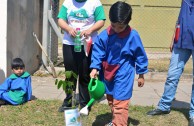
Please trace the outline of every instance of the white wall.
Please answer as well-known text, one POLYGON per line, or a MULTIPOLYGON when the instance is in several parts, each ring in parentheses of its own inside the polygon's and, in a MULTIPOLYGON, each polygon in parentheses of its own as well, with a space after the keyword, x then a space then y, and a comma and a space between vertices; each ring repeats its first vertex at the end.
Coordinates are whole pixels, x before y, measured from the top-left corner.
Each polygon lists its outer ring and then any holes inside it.
POLYGON ((16 58, 17 57, 22 58, 25 64, 26 68, 27 71, 32 74, 38 69, 41 63, 41 52, 40 48, 37 43, 35 38, 33 36, 33 32, 35 32, 40 40, 42 40, 41 36, 42 32, 42 9, 43 1, 41 0, 8 0, 7 10, 7 73, 8 77, 11 73, 11 69, 10 66, 12 59, 16 58))
POLYGON ((0 21, 0 31, 1 29, 0 38, 0 83, 2 83, 4 81, 5 77, 7 74, 7 0, 1 0, 0 5, 1 10, 0 13, 1 20, 0 21))
POLYGON ((0 32, 1 30, 0 37, 0 84, 12 73, 11 68, 11 63, 12 59, 18 57, 22 58, 26 66, 26 70, 31 74, 35 72, 39 67, 41 63, 41 51, 35 39, 31 33, 35 32, 40 40, 42 40, 41 36, 42 32, 42 21, 43 1, 37 0, 1 0, 0 5, 0 32))

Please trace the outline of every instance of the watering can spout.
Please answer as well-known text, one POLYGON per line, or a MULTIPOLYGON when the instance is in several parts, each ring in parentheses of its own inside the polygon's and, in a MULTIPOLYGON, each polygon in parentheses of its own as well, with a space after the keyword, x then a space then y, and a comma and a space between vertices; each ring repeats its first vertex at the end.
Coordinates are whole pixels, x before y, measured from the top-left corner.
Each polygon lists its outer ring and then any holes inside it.
POLYGON ((87 105, 83 108, 80 110, 80 114, 83 115, 88 115, 89 114, 88 107, 92 105, 95 100, 94 98, 91 98, 87 105))
POLYGON ((89 102, 88 101, 87 106, 91 106, 95 100, 94 98, 91 98, 89 102))
POLYGON ((91 78, 89 83, 88 88, 91 98, 90 100, 85 107, 80 110, 80 114, 84 115, 88 115, 89 111, 88 113, 88 107, 89 107, 93 104, 95 100, 99 100, 103 97, 105 92, 105 88, 104 83, 97 79, 91 78))

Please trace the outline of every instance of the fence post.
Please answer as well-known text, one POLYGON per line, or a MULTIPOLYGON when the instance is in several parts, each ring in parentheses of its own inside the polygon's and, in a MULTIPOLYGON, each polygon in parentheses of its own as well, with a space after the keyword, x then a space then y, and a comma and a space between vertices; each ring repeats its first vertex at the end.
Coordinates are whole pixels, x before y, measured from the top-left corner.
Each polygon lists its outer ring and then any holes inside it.
MULTIPOLYGON (((48 54, 48 50, 47 46, 48 48, 48 43, 47 43, 49 39, 48 40, 49 36, 49 32, 48 28, 49 30, 48 15, 48 11, 50 7, 50 0, 44 0, 43 11, 43 25, 42 40, 42 45, 45 49, 45 50, 48 54)), ((42 60, 44 65, 47 66, 48 66, 48 62, 46 57, 42 52, 42 60)))
POLYGON ((58 37, 59 38, 60 38, 61 43, 63 41, 63 37, 61 33, 60 32, 60 31, 53 18, 52 17, 52 12, 50 9, 48 12, 48 19, 53 29, 58 37))
MULTIPOLYGON (((51 26, 49 27, 50 33, 50 39, 48 48, 49 54, 51 59, 54 63, 57 62, 58 56, 58 38, 55 32, 55 29, 52 28, 52 24, 48 24, 51 26)), ((52 22, 55 24, 57 24, 57 20, 58 20, 57 17, 59 10, 59 0, 50 0, 51 9, 49 10, 48 11, 48 19, 50 23, 50 19, 52 19, 52 22)), ((58 27, 57 25, 55 26, 58 27)))

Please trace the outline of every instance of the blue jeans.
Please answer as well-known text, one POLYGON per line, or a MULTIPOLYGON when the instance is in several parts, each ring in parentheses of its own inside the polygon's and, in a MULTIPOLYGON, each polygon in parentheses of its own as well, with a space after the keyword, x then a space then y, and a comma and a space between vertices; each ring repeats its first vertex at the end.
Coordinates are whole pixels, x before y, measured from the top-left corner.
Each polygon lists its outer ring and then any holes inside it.
MULTIPOLYGON (((161 110, 166 111, 170 111, 171 103, 172 105, 172 100, 174 99, 178 84, 180 78, 184 70, 184 67, 187 62, 192 54, 193 59, 194 57, 194 50, 187 49, 175 48, 174 47, 172 54, 170 64, 169 66, 167 78, 165 84, 163 96, 161 98, 158 104, 158 108, 161 110)), ((190 109, 189 113, 190 117, 194 117, 194 84, 192 84, 192 91, 191 98, 190 109)), ((194 72, 193 70, 193 74, 194 76, 194 72)), ((194 62, 193 65, 194 67, 194 62)))

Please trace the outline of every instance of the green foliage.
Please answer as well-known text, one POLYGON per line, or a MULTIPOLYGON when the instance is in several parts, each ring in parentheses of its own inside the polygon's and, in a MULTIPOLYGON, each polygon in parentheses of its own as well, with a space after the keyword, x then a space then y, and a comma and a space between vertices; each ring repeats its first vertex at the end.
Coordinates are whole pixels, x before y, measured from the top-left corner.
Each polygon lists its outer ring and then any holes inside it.
MULTIPOLYGON (((78 79, 77 78, 78 76, 72 71, 59 71, 61 72, 57 75, 62 75, 66 76, 63 78, 65 78, 64 80, 58 79, 55 80, 55 85, 57 86, 57 90, 58 89, 62 88, 65 93, 68 94, 72 94, 72 97, 73 95, 73 91, 75 84, 74 86, 74 81, 78 79)), ((75 101, 74 99, 73 96, 71 100, 69 100, 70 104, 72 101, 72 107, 76 107, 73 105, 75 105, 75 101)))
POLYGON ((64 126, 64 118, 63 113, 57 113, 58 105, 62 103, 61 102, 60 100, 39 100, 37 99, 18 106, 13 106, 9 105, 1 106, 0 113, 0 125, 3 126, 64 126))
MULTIPOLYGON (((64 81, 63 80, 59 80, 58 84, 57 85, 58 90, 63 84, 64 81)), ((58 81, 58 80, 57 79, 57 81, 58 81)))
POLYGON ((63 72, 65 71, 60 71, 60 75, 63 74, 65 75, 65 80, 61 80, 57 79, 55 81, 55 86, 56 84, 58 89, 62 88, 64 92, 65 91, 67 94, 72 94, 74 85, 73 80, 77 79, 78 76, 72 71, 67 71, 63 72))
POLYGON ((77 78, 77 75, 72 71, 65 71, 66 80, 67 79, 73 78, 71 77, 77 78))
MULTIPOLYGON (((64 113, 60 113, 57 111, 58 107, 58 106, 63 101, 57 100, 37 100, 39 99, 17 106, 6 105, 0 107, 0 125, 3 126, 64 126, 64 113)), ((188 124, 189 114, 188 115, 189 109, 172 109, 171 113, 169 115, 161 116, 157 116, 151 117, 146 115, 146 111, 147 112, 153 109, 153 105, 148 107, 130 105, 129 108, 129 118, 128 125, 133 126, 185 126, 188 124)), ((111 110, 110 109, 108 105, 104 104, 97 103, 93 105, 93 106, 89 116, 81 116, 82 125, 85 126, 103 126, 108 123, 109 123, 112 118, 111 110)))

